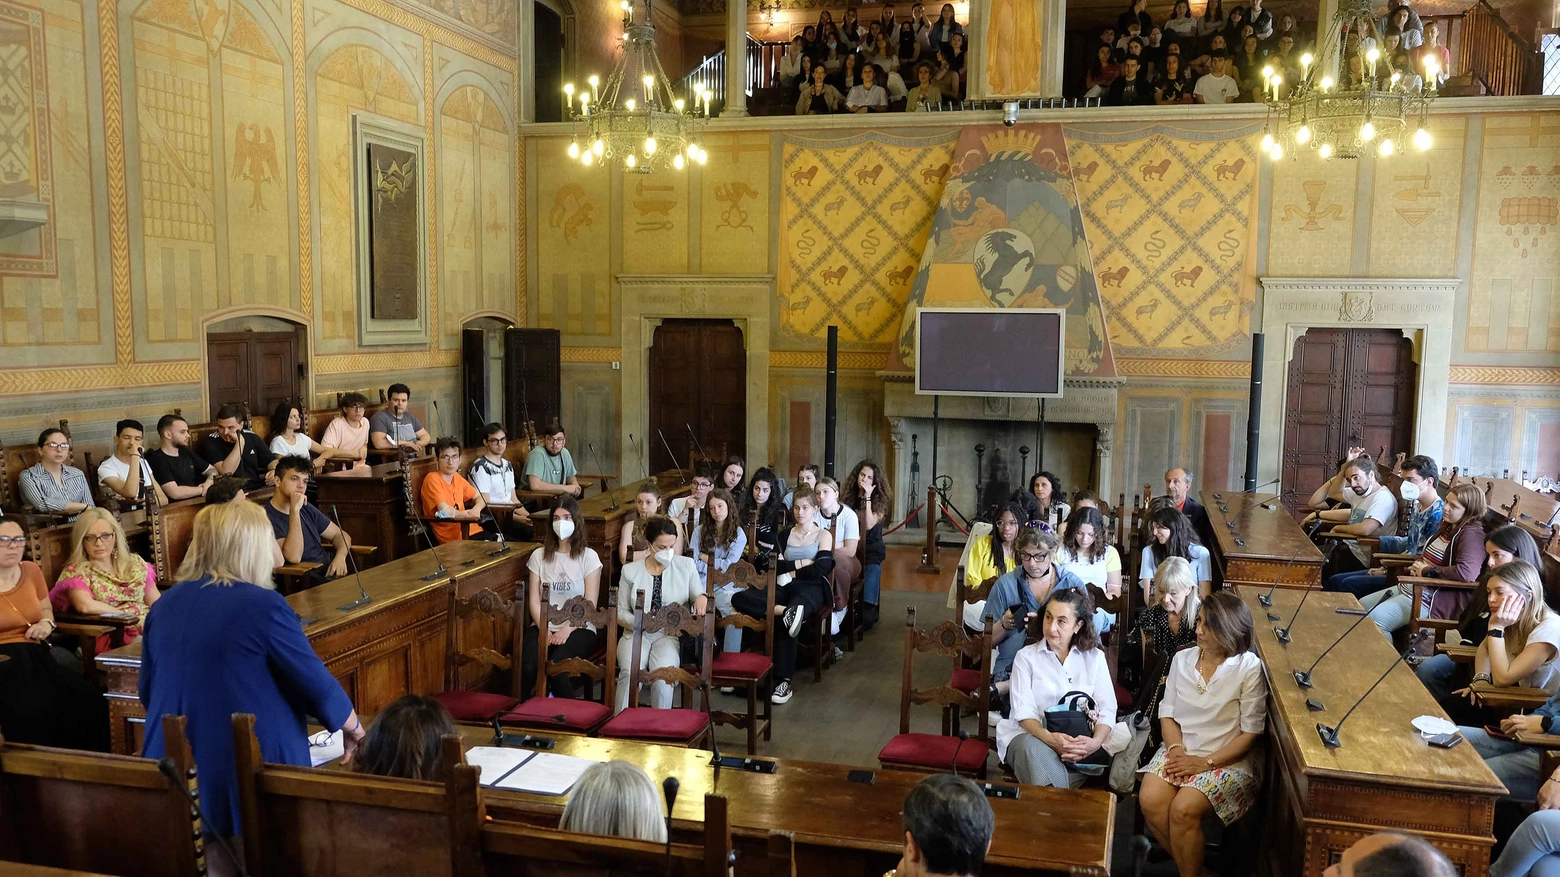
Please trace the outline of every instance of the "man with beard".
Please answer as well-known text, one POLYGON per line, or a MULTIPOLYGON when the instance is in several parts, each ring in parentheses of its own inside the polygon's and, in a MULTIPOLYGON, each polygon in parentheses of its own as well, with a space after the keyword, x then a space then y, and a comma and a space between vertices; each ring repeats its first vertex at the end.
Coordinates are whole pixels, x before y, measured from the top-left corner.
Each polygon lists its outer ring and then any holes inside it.
MULTIPOLYGON (((1341 486, 1341 497, 1346 506, 1314 512, 1302 523, 1307 528, 1319 520, 1333 523, 1330 535, 1348 537, 1396 535, 1398 516, 1397 497, 1379 483, 1375 463, 1358 448, 1351 448, 1347 459, 1336 476, 1321 486, 1311 498, 1313 506, 1323 504, 1329 494, 1335 494, 1335 489, 1341 486)), ((1364 568, 1364 555, 1357 542, 1350 540, 1349 545, 1357 563, 1351 566, 1340 551, 1333 556, 1336 568, 1326 571, 1334 574, 1364 568)))
POLYGON ((160 418, 156 428, 162 441, 160 447, 146 456, 155 481, 170 501, 175 501, 204 496, 216 477, 216 469, 192 452, 189 443, 189 428, 185 419, 177 414, 168 414, 160 418))
POLYGON ((406 447, 418 456, 423 455, 432 441, 431 436, 416 417, 408 411, 410 391, 406 385, 397 382, 387 389, 387 406, 374 414, 370 420, 370 440, 373 447, 384 450, 406 447))
POLYGON ((524 471, 529 491, 553 494, 568 494, 577 498, 583 495, 583 488, 577 481, 577 470, 571 455, 565 447, 565 433, 563 428, 556 420, 544 427, 539 448, 534 448, 527 454, 524 471), (540 449, 545 453, 536 453, 540 449))

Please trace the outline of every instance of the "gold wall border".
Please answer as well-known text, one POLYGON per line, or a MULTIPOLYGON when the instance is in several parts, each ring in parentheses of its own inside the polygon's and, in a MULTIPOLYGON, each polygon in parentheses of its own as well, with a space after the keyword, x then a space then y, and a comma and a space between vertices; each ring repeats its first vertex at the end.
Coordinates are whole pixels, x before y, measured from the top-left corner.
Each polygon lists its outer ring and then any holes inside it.
MULTIPOLYGON (((122 368, 134 364, 135 344, 132 302, 126 159, 123 137, 123 96, 121 91, 120 44, 118 10, 119 0, 99 0, 99 31, 103 104, 112 308, 116 362, 122 368)), ((113 386, 116 381, 103 384, 113 386)))
POLYGON ((1449 382, 1456 384, 1508 385, 1560 385, 1560 368, 1505 366, 1461 366, 1453 365, 1450 370, 1449 382))
MULTIPOLYGON (((451 48, 470 57, 502 70, 518 80, 518 61, 516 57, 495 51, 480 43, 421 16, 382 0, 339 0, 346 5, 451 48)), ((515 88, 521 87, 517 80, 515 88)))
POLYGON ((99 390, 182 384, 199 384, 201 380, 200 363, 197 359, 132 364, 15 370, 0 370, 0 395, 15 396, 53 394, 64 391, 99 390))
POLYGON ((427 350, 375 353, 358 353, 323 355, 315 357, 312 366, 316 375, 339 374, 372 371, 402 371, 410 369, 444 368, 458 366, 460 358, 460 350, 427 350))
MULTIPOLYGON (((771 351, 769 359, 770 368, 813 368, 822 369, 826 367, 826 353, 821 351, 771 351)), ((876 351, 867 350, 865 351, 840 351, 839 356, 839 367, 843 369, 877 371, 885 368, 890 354, 887 350, 876 351)))
MULTIPOLYGON (((562 347, 560 351, 561 361, 565 363, 598 364, 619 361, 623 358, 621 348, 592 347, 562 347)), ((521 307, 524 303, 522 298, 521 307)))
POLYGON ((1250 362, 1168 359, 1131 359, 1117 357, 1115 364, 1117 375, 1125 377, 1160 377, 1228 379, 1250 377, 1250 362))
MULTIPOLYGON (((516 244, 516 272, 515 276, 516 298, 514 316, 515 326, 524 327, 528 326, 527 299, 527 261, 528 237, 526 221, 526 202, 525 195, 527 138, 516 135, 513 139, 515 158, 515 196, 511 227, 516 244)), ((521 123, 516 111, 514 130, 518 130, 521 123)), ((521 85, 516 81, 516 105, 518 110, 518 96, 521 85)))
POLYGON ((308 132, 307 77, 306 0, 294 0, 290 5, 291 16, 290 33, 293 67, 294 115, 297 189, 299 222, 298 233, 300 308, 307 319, 313 332, 314 298, 312 264, 312 241, 314 227, 310 189, 310 177, 308 132))

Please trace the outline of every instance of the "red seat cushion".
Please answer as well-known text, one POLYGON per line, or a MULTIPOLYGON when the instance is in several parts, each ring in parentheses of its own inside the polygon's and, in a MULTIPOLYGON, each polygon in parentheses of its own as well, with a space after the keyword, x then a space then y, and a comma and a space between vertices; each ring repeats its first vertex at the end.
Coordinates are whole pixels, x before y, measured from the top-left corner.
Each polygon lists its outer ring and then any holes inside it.
POLYGON ((446 691, 434 694, 433 698, 443 705, 456 722, 477 722, 486 723, 512 707, 518 702, 516 698, 505 695, 471 691, 446 691))
POLYGON ((601 736, 619 738, 679 740, 691 739, 709 725, 709 716, 701 711, 685 709, 659 709, 647 707, 634 707, 625 709, 607 723, 601 730, 601 736))
POLYGON ((949 687, 957 691, 967 694, 972 693, 980 687, 981 675, 979 670, 960 668, 953 671, 950 681, 949 687))
POLYGON ((760 653, 744 652, 724 652, 714 658, 711 675, 724 679, 759 679, 772 668, 773 662, 771 658, 760 653))
POLYGON ((1117 698, 1118 710, 1130 708, 1134 703, 1135 697, 1133 693, 1118 682, 1114 684, 1117 698))
POLYGON ((960 738, 921 733, 897 734, 879 753, 879 761, 886 764, 902 764, 941 770, 950 769, 957 749, 959 768, 969 771, 979 770, 986 762, 989 749, 984 741, 977 739, 960 740, 960 738))
POLYGON ((500 721, 507 724, 518 724, 537 727, 556 727, 582 732, 587 732, 603 723, 611 714, 611 707, 593 701, 570 698, 533 697, 502 715, 500 721))

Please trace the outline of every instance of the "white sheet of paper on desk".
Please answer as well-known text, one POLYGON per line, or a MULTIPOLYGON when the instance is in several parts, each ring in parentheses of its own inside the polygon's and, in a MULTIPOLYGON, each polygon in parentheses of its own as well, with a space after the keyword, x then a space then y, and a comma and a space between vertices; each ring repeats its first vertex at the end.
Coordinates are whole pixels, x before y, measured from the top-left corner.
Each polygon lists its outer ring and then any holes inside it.
POLYGON ((489 747, 473 747, 465 753, 466 764, 480 768, 479 785, 491 787, 534 755, 532 751, 513 748, 489 747))
POLYGON ((344 755, 344 744, 342 731, 320 732, 309 737, 311 765, 316 767, 340 758, 344 755))
POLYGON ((593 760, 543 752, 538 752, 533 757, 501 779, 495 786, 496 788, 552 796, 561 796, 567 793, 589 767, 599 762, 593 760))

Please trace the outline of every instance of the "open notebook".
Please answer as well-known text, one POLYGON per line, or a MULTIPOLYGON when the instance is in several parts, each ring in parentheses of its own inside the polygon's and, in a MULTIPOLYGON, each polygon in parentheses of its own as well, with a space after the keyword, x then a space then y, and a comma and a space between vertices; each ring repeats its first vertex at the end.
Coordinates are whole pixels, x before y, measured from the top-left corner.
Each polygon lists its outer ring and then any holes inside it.
POLYGON ((487 747, 474 747, 466 752, 467 764, 481 768, 479 783, 485 787, 550 796, 561 796, 567 794, 587 768, 598 762, 594 760, 545 752, 511 748, 487 747))

